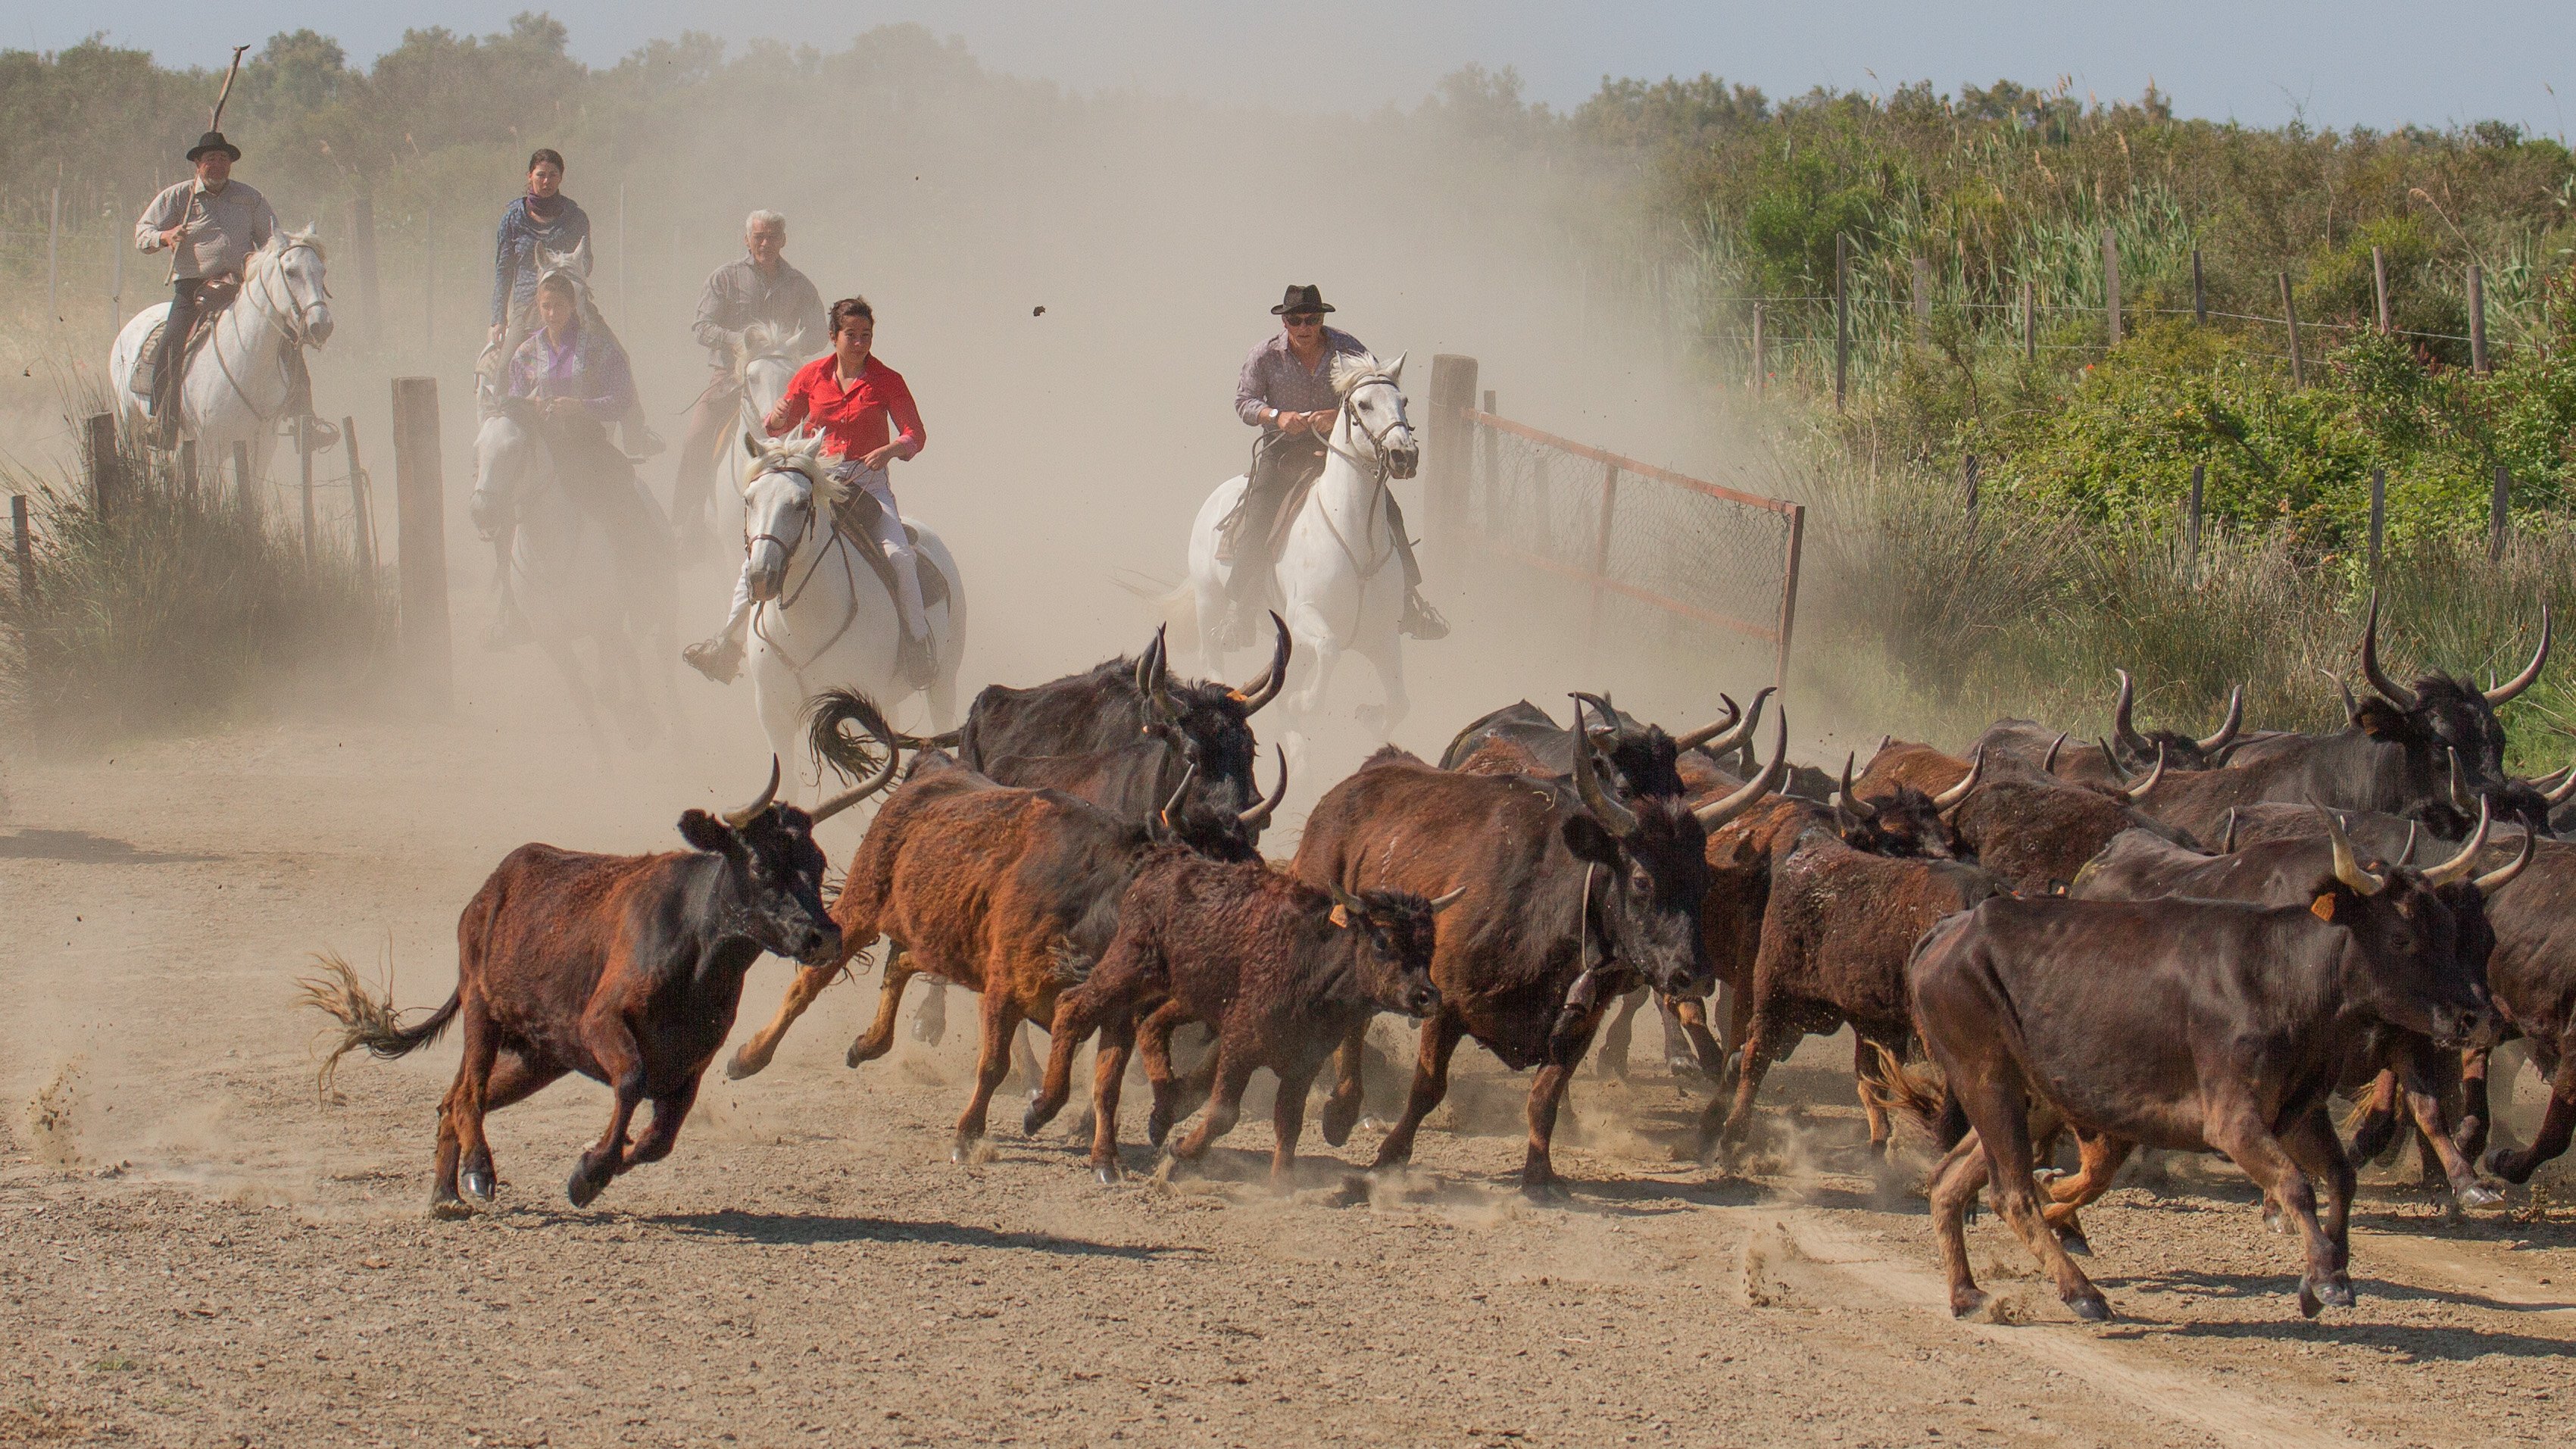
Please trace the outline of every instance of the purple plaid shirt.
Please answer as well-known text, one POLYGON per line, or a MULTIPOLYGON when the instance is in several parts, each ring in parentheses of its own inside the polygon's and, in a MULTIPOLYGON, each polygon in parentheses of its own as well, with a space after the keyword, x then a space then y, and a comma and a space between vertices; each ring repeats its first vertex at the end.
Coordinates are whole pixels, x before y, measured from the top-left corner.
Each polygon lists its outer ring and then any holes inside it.
POLYGON ((613 423, 624 417, 637 401, 628 360, 612 336, 583 328, 576 317, 565 345, 558 349, 542 326, 525 339, 509 362, 509 395, 541 400, 570 398, 581 401, 587 414, 601 423, 613 423))
POLYGON ((1285 412, 1331 411, 1339 407, 1340 399, 1333 389, 1330 376, 1333 357, 1339 354, 1366 355, 1368 351, 1353 335, 1327 325, 1323 330, 1325 351, 1315 372, 1305 369, 1290 350, 1284 330, 1256 345, 1241 368, 1235 405, 1239 418, 1247 425, 1261 426, 1261 411, 1266 407, 1285 412))

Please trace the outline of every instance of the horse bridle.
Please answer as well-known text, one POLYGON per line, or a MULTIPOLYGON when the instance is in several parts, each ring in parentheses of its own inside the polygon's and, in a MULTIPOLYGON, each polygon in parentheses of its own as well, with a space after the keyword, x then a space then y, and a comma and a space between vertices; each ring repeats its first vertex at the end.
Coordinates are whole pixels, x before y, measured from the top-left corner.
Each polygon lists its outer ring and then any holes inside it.
MULTIPOLYGON (((1362 388, 1372 384, 1383 384, 1396 389, 1401 401, 1401 389, 1395 379, 1382 371, 1374 371, 1352 381, 1344 390, 1339 410, 1350 422, 1352 431, 1367 439, 1373 455, 1377 482, 1382 487, 1390 475, 1392 466, 1386 451, 1386 440, 1399 427, 1411 430, 1399 407, 1395 420, 1382 430, 1371 431, 1354 403, 1356 396, 1362 388)), ((1338 452, 1358 466, 1369 466, 1368 462, 1349 452, 1335 447, 1328 436, 1323 442, 1328 449, 1338 452)))
MULTIPOLYGON (((269 289, 269 278, 279 278, 277 285, 283 288, 287 306, 269 316, 268 325, 276 330, 289 346, 298 350, 318 346, 292 290, 283 280, 285 257, 296 250, 310 250, 320 255, 319 248, 311 240, 293 241, 278 250, 259 275, 260 300, 274 305, 276 294, 269 289)), ((210 338, 206 350, 211 352, 227 383, 263 426, 274 419, 254 403, 223 357, 222 349, 210 338)), ((231 305, 237 308, 249 302, 250 269, 244 266, 244 294, 231 305)), ((322 296, 315 305, 330 298, 327 281, 322 286, 322 296)))

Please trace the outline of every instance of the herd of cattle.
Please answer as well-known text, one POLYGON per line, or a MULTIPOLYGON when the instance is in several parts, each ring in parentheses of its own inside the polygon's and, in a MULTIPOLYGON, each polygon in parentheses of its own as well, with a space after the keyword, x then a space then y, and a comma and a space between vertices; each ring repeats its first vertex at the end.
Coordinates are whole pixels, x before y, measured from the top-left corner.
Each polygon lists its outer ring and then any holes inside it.
POLYGON ((953 736, 901 736, 857 693, 827 692, 810 709, 812 747, 855 785, 807 812, 764 792, 741 810, 681 816, 686 852, 617 858, 529 845, 510 853, 462 913, 456 993, 411 1026, 334 959, 309 996, 346 1027, 338 1050, 402 1056, 462 1021, 463 1061, 440 1110, 433 1212, 456 1215, 495 1190, 484 1115, 577 1071, 614 1089, 612 1120, 574 1167, 568 1196, 586 1205, 619 1173, 668 1154, 763 951, 800 963, 783 1004, 728 1064, 734 1078, 760 1072, 797 1016, 874 942, 885 941, 879 1010, 847 1055, 853 1067, 889 1050, 907 983, 925 974, 981 994, 980 1060, 955 1150, 974 1151, 1023 1021, 1048 1029, 1051 1052, 1024 1123, 1034 1133, 1066 1104, 1073 1055, 1097 1034, 1091 1163, 1104 1182, 1119 1175, 1118 1089, 1140 1045, 1154 1143, 1205 1100, 1206 1116, 1170 1150, 1187 1161, 1232 1127, 1255 1068, 1277 1075, 1275 1181, 1290 1172, 1312 1083, 1334 1063, 1320 1128, 1338 1146, 1360 1119, 1365 1030, 1381 1011, 1421 1021, 1412 1088, 1373 1165, 1404 1163, 1465 1036, 1534 1076, 1522 1186, 1555 1188, 1549 1141, 1568 1079, 1612 1014, 1613 1056, 1650 991, 1689 1065, 1720 1084, 1697 1129, 1702 1158, 1746 1142, 1764 1072, 1806 1036, 1850 1026, 1872 1147, 1885 1152, 1892 1114, 1920 1124, 1943 1152, 1928 1187, 1955 1310, 1978 1307, 1961 1224, 1981 1189, 2086 1319, 2110 1310, 2069 1254, 2087 1248, 2077 1217, 2136 1147, 2227 1154, 2304 1244, 2301 1309, 2344 1304, 2353 1168, 2410 1132, 2456 1202, 2483 1205, 2569 1146, 2576 1104, 2576 847, 2551 838, 2551 814, 2576 793, 2576 765, 2542 781, 2511 778, 2497 708, 2534 683, 2550 652, 2547 610, 2529 667, 2492 689, 2436 673, 2401 686, 2380 667, 2375 600, 2359 654, 2369 691, 2328 734, 2245 730, 2240 694, 2210 737, 2136 729, 2124 672, 2109 736, 2087 746, 2029 720, 1998 721, 1962 756, 1887 740, 1857 773, 1788 765, 1786 721, 1775 707, 1766 759, 1755 748, 1769 690, 1678 736, 1578 694, 1571 728, 1524 701, 1469 724, 1434 765, 1388 746, 1322 795, 1284 868, 1257 851, 1288 782, 1260 789, 1252 717, 1281 690, 1291 645, 1282 625, 1269 669, 1242 688, 1173 677, 1161 645, 1031 689, 987 688, 953 736), (2488 1152, 2487 1054, 2508 1036, 2522 1036, 2552 1092, 2535 1141, 2488 1152), (889 789, 828 907, 816 823, 889 789), (1197 1022, 1214 1044, 1194 1068, 1175 1067, 1174 1031, 1197 1022), (2034 1171, 2071 1134, 2079 1169, 2041 1185, 2034 1171), (2337 1093, 2361 1098, 2349 1150, 2328 1113, 2337 1093))

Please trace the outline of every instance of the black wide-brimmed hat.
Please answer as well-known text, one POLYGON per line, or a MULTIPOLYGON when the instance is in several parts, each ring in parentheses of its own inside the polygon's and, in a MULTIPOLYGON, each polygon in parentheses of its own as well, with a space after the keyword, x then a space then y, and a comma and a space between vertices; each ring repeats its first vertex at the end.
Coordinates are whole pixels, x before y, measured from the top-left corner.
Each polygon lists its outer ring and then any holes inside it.
POLYGON ((1322 300, 1319 288, 1314 284, 1289 285, 1285 290, 1282 302, 1269 310, 1274 316, 1295 312, 1331 313, 1337 309, 1322 300))
POLYGON ((202 135, 198 143, 186 152, 186 159, 194 164, 204 154, 210 151, 223 151, 233 160, 238 161, 242 154, 239 148, 228 141, 220 131, 210 130, 202 135))

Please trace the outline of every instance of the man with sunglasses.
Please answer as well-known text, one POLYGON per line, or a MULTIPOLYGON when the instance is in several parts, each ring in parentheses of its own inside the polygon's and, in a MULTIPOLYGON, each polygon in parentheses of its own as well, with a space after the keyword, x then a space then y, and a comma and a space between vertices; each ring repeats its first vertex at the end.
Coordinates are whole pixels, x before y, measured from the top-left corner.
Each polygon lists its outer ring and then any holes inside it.
MULTIPOLYGON (((1272 549, 1282 506, 1322 472, 1341 402, 1330 377, 1335 355, 1369 355, 1352 334, 1324 324, 1324 315, 1337 309, 1322 300, 1318 286, 1290 285, 1271 313, 1282 318, 1282 331, 1256 345, 1240 370, 1235 408, 1243 423, 1262 429, 1244 497, 1221 527, 1216 557, 1230 566, 1230 613, 1222 637, 1229 648, 1253 643, 1267 599, 1266 582, 1276 562, 1272 549)), ((1389 523, 1400 553, 1408 585, 1400 632, 1423 641, 1442 638, 1449 625, 1420 594, 1421 573, 1392 492, 1385 494, 1389 523)))

